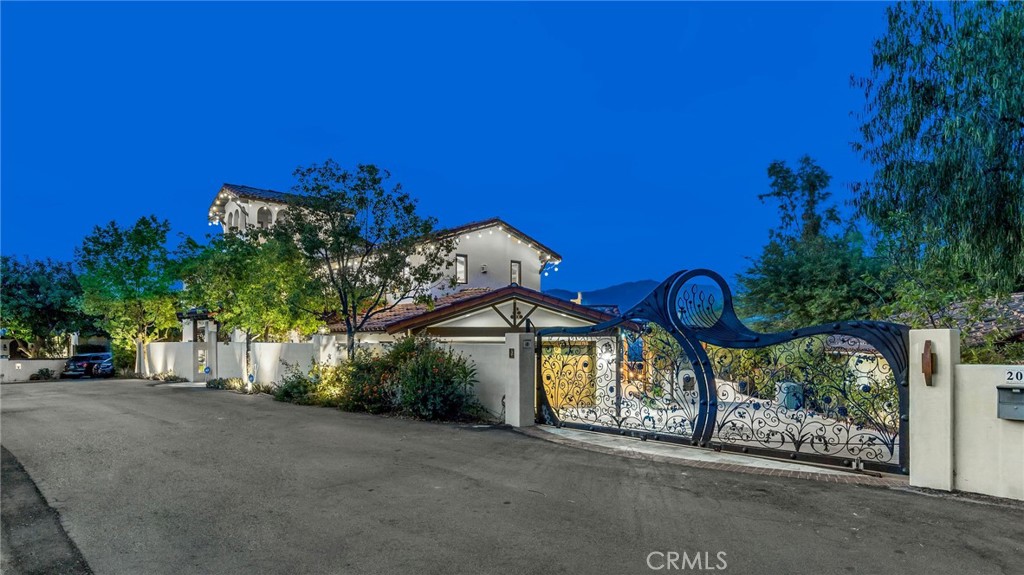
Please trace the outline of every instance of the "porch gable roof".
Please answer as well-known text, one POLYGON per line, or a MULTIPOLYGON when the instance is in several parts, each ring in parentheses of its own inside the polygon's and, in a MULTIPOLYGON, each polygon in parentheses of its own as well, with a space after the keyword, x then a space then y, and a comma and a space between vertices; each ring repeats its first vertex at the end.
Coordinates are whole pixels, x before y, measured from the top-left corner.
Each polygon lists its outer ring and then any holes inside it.
POLYGON ((434 309, 394 320, 386 325, 386 330, 390 335, 421 328, 483 309, 514 299, 549 309, 579 319, 599 323, 614 319, 616 316, 591 308, 541 293, 541 292, 513 284, 506 287, 488 291, 451 301, 444 305, 438 305, 434 309))

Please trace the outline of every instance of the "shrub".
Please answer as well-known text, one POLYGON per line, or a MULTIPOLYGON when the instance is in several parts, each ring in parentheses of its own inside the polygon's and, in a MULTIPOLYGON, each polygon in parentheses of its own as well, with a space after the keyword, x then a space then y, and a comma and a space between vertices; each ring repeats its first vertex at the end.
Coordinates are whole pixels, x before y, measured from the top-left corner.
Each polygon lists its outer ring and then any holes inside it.
POLYGON ((242 378, 216 378, 208 381, 207 380, 206 387, 212 389, 239 390, 246 388, 242 378))
POLYGON ((399 402, 403 412, 412 416, 430 420, 451 420, 462 416, 472 401, 470 390, 476 380, 475 368, 462 356, 427 339, 417 339, 415 343, 416 350, 402 365, 398 372, 399 402))
POLYGON ((397 412, 414 417, 431 420, 450 420, 481 413, 471 394, 471 388, 476 382, 476 370, 468 360, 428 338, 408 337, 398 341, 384 353, 376 354, 361 349, 344 365, 315 364, 306 374, 295 365, 287 365, 282 379, 272 392, 276 400, 308 405, 335 406, 348 411, 363 411, 376 414, 397 412))
POLYGON ((272 392, 277 400, 307 405, 340 406, 343 402, 343 397, 348 377, 348 367, 315 363, 308 374, 301 371, 297 365, 286 364, 285 374, 280 383, 272 392))
POLYGON ((274 395, 276 388, 274 385, 270 384, 254 383, 251 388, 252 390, 251 394, 263 394, 274 395))
POLYGON ((371 413, 386 413, 397 409, 397 389, 396 382, 397 366, 393 365, 388 355, 376 356, 369 352, 361 350, 350 360, 349 384, 340 406, 344 409, 352 411, 365 411, 371 413))
POLYGON ((148 378, 151 380, 158 381, 166 383, 187 382, 187 378, 175 375, 171 370, 166 372, 158 373, 153 375, 148 378))
POLYGON ((52 371, 54 370, 44 367, 43 368, 30 375, 29 376, 29 380, 33 382, 37 382, 41 380, 53 380, 56 374, 52 371))

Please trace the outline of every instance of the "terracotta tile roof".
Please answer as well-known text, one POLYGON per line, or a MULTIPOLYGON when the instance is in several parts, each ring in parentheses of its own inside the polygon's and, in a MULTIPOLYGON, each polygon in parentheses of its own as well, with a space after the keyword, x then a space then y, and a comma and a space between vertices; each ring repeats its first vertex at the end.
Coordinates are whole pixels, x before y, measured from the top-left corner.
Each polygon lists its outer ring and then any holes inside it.
MULTIPOLYGON (((539 304, 571 315, 598 323, 614 319, 616 316, 585 306, 580 305, 527 288, 515 285, 500 288, 467 288, 436 299, 433 306, 412 303, 399 305, 385 312, 380 313, 368 320, 361 331, 397 333, 453 317, 474 309, 491 305, 514 297, 521 300, 539 304)), ((344 329, 340 321, 332 321, 328 326, 331 331, 338 332, 344 329)))
POLYGON ((240 197, 244 197, 273 202, 286 203, 298 197, 294 194, 265 189, 256 188, 248 186, 225 183, 222 186, 222 190, 230 192, 240 197))
MULTIPOLYGON (((381 332, 386 331, 388 325, 423 314, 431 310, 449 306, 464 300, 476 297, 491 291, 491 288, 466 288, 444 296, 435 300, 433 306, 417 303, 400 304, 389 310, 380 313, 370 318, 360 331, 367 332, 381 332)), ((328 328, 333 332, 344 331, 344 325, 339 321, 333 321, 328 324, 328 328)))
POLYGON ((510 285, 499 289, 489 290, 474 296, 463 297, 443 305, 438 305, 432 310, 423 312, 390 322, 387 326, 388 333, 395 333, 424 326, 456 316, 466 312, 514 298, 548 307, 571 315, 598 323, 613 320, 616 316, 562 299, 547 295, 535 290, 516 285, 510 285))
POLYGON ((520 240, 532 245, 532 247, 551 257, 555 262, 559 262, 563 259, 562 256, 550 248, 501 219, 497 217, 493 217, 488 219, 472 222, 455 227, 436 231, 437 237, 450 237, 465 234, 495 226, 500 226, 502 230, 506 232, 520 240))
POLYGON ((950 306, 946 311, 944 315, 950 319, 954 325, 964 333, 967 342, 973 344, 980 344, 988 335, 997 334, 1000 341, 1019 341, 1024 339, 1024 292, 1018 292, 999 299, 991 298, 980 303, 980 312, 983 317, 976 321, 971 322, 969 305, 965 303, 957 303, 950 306))

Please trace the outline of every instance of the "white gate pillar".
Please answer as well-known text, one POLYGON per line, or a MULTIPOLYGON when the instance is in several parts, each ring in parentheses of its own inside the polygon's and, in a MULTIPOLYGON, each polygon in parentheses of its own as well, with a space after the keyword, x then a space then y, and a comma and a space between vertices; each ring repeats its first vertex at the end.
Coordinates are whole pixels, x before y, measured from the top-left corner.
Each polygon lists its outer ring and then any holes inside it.
POLYGON ((960 330, 933 329, 929 330, 910 330, 909 393, 909 414, 910 484, 914 486, 949 491, 954 489, 954 379, 955 367, 960 361, 960 330), (927 384, 923 371, 924 360, 922 356, 926 341, 930 341, 933 355, 931 385, 927 384))
POLYGON ((508 353, 505 401, 505 423, 513 427, 526 427, 535 425, 536 384, 535 379, 537 358, 535 354, 535 333, 506 333, 505 347, 508 353))

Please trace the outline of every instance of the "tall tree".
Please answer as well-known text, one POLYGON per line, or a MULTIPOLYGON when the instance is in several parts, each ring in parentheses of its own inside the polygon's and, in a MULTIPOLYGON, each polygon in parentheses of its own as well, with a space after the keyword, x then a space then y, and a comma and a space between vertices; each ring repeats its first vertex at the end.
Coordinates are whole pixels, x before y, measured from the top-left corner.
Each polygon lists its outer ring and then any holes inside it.
POLYGON ((951 266, 989 293, 1024 288, 1024 52, 1024 8, 1018 3, 900 3, 888 7, 888 30, 874 45, 871 76, 852 80, 865 92, 866 104, 860 118, 860 141, 853 145, 875 169, 870 178, 856 186, 857 205, 888 241, 887 253, 906 274, 905 282, 918 285, 937 269, 948 271, 951 266))
POLYGON ((403 191, 400 184, 389 185, 390 173, 373 165, 359 165, 354 172, 346 171, 331 159, 322 164, 299 168, 294 172, 297 182, 293 189, 297 195, 285 215, 273 228, 281 237, 295 240, 309 267, 309 276, 319 282, 325 292, 333 296, 333 307, 346 330, 349 358, 354 353, 355 333, 361 330, 369 319, 393 308, 404 301, 426 299, 431 288, 446 281, 454 287, 454 278, 444 273, 451 264, 449 256, 454 246, 454 240, 434 237, 436 219, 418 214, 416 200, 403 191))
POLYGON ((79 330, 88 323, 79 306, 82 295, 82 289, 70 263, 48 260, 17 259, 9 256, 2 256, 0 266, 0 323, 7 337, 14 339, 32 357, 47 357, 60 356, 66 349, 66 336, 79 330))
POLYGON ((778 201, 780 226, 770 231, 768 243, 746 271, 738 276, 740 291, 738 301, 741 313, 751 317, 761 329, 780 330, 833 321, 869 317, 871 306, 879 300, 879 294, 866 278, 877 273, 878 263, 867 255, 863 238, 853 225, 835 231, 842 223, 835 207, 829 203, 831 177, 808 156, 803 156, 796 171, 780 160, 769 165, 770 191, 757 197, 762 201, 778 201))
POLYGON ((174 284, 176 280, 173 261, 167 247, 168 221, 149 216, 140 218, 132 227, 124 228, 113 221, 102 227, 98 225, 76 250, 76 263, 81 271, 80 280, 83 290, 83 308, 86 313, 98 316, 100 325, 111 335, 115 347, 125 353, 135 347, 135 370, 140 372, 145 370, 145 345, 157 339, 169 329, 176 326, 174 284))
POLYGON ((309 282, 304 262, 294 241, 263 237, 255 228, 242 233, 231 232, 212 238, 205 246, 188 237, 179 248, 179 275, 185 285, 180 299, 185 306, 203 308, 216 313, 216 319, 224 330, 240 330, 246 334, 246 366, 250 365, 250 344, 254 338, 266 341, 286 338, 289 332, 312 333, 322 322, 323 303, 315 283, 309 282))

